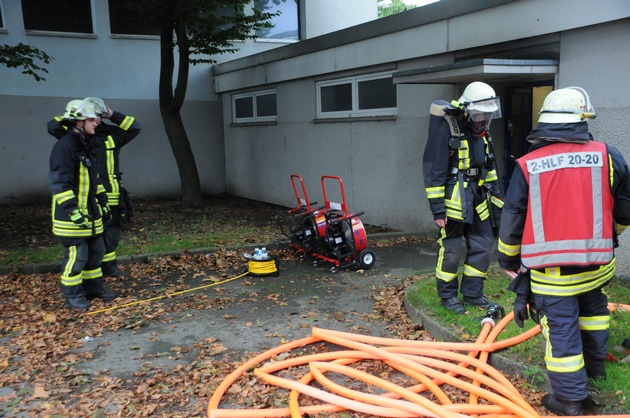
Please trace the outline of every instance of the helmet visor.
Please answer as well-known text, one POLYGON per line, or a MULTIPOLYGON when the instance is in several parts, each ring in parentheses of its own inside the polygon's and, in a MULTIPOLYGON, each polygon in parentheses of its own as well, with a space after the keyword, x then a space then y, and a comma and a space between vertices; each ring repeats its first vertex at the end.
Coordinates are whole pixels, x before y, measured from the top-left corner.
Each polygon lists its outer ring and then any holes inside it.
POLYGON ((466 106, 466 110, 473 122, 480 122, 485 121, 489 125, 491 120, 501 117, 501 109, 499 96, 472 102, 466 106))
POLYGON ((99 98, 85 98, 80 106, 77 110, 77 115, 86 118, 101 118, 107 114, 107 109, 103 100, 99 98))

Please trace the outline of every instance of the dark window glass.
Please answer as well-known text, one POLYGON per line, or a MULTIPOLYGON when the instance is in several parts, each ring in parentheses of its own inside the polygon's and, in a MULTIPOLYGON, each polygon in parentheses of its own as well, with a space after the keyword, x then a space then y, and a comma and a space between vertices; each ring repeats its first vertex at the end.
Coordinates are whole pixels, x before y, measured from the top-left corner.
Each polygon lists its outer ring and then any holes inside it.
POLYGON ((397 106, 397 96, 396 85, 394 85, 391 78, 383 78, 364 81, 360 81, 358 84, 358 91, 359 109, 368 109, 389 108, 397 106))
POLYGON ((2 7, 0 7, 0 28, 4 28, 5 26, 4 27, 4 22, 2 12, 2 7))
POLYGON ((298 1, 296 0, 267 0, 254 0, 254 7, 262 12, 269 13, 281 12, 278 16, 273 17, 270 22, 274 27, 268 28, 255 32, 258 38, 274 39, 295 40, 299 40, 299 24, 298 1))
POLYGON ((53 1, 31 0, 21 0, 23 13, 24 25, 26 30, 35 30, 61 32, 82 33, 93 34, 91 7, 90 0, 57 0, 53 1))
POLYGON ((159 25, 148 21, 142 12, 142 10, 155 7, 155 0, 109 0, 110 28, 112 34, 149 35, 160 35, 160 30, 159 25))
POLYGON ((235 115, 236 119, 243 118, 251 118, 254 116, 253 109, 253 97, 249 96, 250 97, 244 97, 235 99, 235 106, 234 104, 235 111, 235 115))
POLYGON ((351 82, 346 84, 342 84, 327 86, 321 88, 321 111, 324 112, 347 111, 352 110, 352 86, 351 82))
POLYGON ((276 102, 276 93, 272 94, 256 95, 256 103, 257 117, 275 116, 277 115, 276 102))

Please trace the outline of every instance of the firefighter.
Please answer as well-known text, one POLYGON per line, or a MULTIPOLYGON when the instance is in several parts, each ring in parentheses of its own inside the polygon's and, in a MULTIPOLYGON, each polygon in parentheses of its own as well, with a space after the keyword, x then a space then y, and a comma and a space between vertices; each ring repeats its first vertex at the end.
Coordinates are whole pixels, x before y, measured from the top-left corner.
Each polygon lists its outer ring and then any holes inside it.
POLYGON ((606 379, 605 362, 608 344, 610 315, 604 287, 611 281, 615 272, 614 248, 619 234, 630 224, 630 172, 619 150, 612 146, 592 140, 587 120, 597 115, 587 93, 581 87, 569 87, 553 91, 545 98, 537 125, 527 138, 531 145, 530 151, 517 161, 505 199, 498 246, 500 266, 512 277, 521 270, 520 278, 526 277, 518 288, 513 312, 522 320, 527 319, 527 291, 532 293, 531 306, 540 314, 545 363, 552 391, 543 398, 542 404, 554 414, 566 416, 579 416, 589 409, 588 379, 606 379))
POLYGON ((460 314, 466 313, 458 296, 461 291, 463 303, 486 308, 492 305, 483 292, 487 271, 494 245, 502 203, 491 138, 488 130, 492 119, 501 117, 500 102, 491 86, 482 82, 473 82, 466 87, 459 100, 450 102, 439 100, 431 104, 428 139, 423 158, 423 170, 426 192, 435 223, 440 231, 436 270, 437 292, 443 307, 460 314), (460 286, 458 275, 463 237, 467 248, 465 256, 463 273, 460 286))
MULTIPOLYGON (((98 154, 97 158, 99 173, 106 191, 111 212, 111 220, 104 225, 104 233, 105 253, 101 267, 104 275, 108 277, 128 277, 128 273, 120 269, 117 262, 116 250, 120 242, 122 225, 131 221, 132 211, 128 193, 122 184, 120 165, 120 149, 136 137, 141 132, 141 125, 134 118, 112 110, 108 105, 102 118, 102 122, 96 129, 96 135, 98 139, 98 154), (104 122, 103 120, 109 120, 111 124, 104 122)), ((62 117, 56 117, 48 123, 48 132, 59 139, 65 134, 67 127, 61 123, 62 117)))
POLYGON ((104 222, 109 216, 109 211, 107 195, 98 177, 95 144, 95 130, 106 110, 101 100, 73 100, 68 103, 62 122, 67 128, 67 132, 53 147, 50 157, 49 186, 52 193, 52 231, 59 239, 64 248, 64 257, 62 261, 61 288, 67 304, 71 309, 86 310, 90 307, 89 299, 98 298, 108 301, 115 299, 118 295, 105 287, 101 264, 105 249, 102 235, 104 222))

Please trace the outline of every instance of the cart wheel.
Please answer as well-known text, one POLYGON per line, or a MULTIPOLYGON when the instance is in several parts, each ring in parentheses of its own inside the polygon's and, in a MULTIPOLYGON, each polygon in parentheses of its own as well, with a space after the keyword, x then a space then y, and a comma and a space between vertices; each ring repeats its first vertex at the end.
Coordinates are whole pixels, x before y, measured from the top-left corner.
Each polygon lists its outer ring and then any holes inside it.
POLYGON ((375 263, 376 259, 375 254, 374 252, 370 250, 365 249, 360 252, 359 257, 359 264, 361 268, 366 269, 370 269, 375 263))

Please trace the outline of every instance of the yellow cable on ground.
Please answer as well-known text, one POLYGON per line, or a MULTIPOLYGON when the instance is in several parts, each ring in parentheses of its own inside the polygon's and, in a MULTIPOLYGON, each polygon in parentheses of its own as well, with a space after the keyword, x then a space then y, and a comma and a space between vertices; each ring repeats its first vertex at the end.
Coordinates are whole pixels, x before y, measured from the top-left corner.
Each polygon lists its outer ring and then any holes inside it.
POLYGON ((278 265, 276 259, 262 260, 258 260, 250 259, 248 262, 249 273, 255 275, 270 275, 278 273, 278 265))
POLYGON ((250 273, 248 271, 246 272, 234 277, 218 282, 185 290, 163 295, 156 297, 136 301, 103 309, 98 310, 86 313, 90 315, 118 309, 143 303, 147 303, 153 301, 171 297, 206 288, 223 284, 227 283, 245 276, 250 273))

